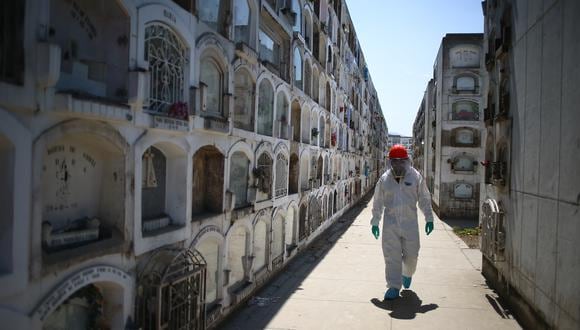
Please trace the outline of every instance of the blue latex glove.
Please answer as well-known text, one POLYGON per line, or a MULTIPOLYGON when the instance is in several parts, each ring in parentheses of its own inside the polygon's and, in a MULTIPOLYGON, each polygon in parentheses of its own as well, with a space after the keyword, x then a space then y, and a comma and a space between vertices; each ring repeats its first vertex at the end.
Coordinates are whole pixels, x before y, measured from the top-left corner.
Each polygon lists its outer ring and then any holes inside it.
POLYGON ((377 226, 372 226, 371 230, 373 235, 376 238, 374 239, 378 239, 379 235, 379 227, 377 226))
POLYGON ((425 229, 426 234, 428 235, 433 231, 434 227, 433 222, 426 222, 425 229))

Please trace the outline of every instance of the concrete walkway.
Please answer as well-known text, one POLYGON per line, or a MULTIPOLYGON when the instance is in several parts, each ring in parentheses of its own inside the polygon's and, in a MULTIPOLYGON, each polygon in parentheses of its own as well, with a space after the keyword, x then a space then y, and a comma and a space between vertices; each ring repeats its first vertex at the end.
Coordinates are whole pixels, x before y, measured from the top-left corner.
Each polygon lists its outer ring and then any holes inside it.
MULTIPOLYGON (((369 223, 371 216, 372 201, 369 196, 340 219, 303 253, 293 260, 282 273, 263 289, 240 310, 218 327, 225 329, 495 329, 520 329, 518 323, 497 303, 497 296, 487 287, 481 273, 481 252, 469 248, 454 234, 449 226, 437 219, 434 232, 427 238, 422 232, 418 267, 410 290, 402 291, 402 298, 392 302, 382 302, 385 289, 384 264, 380 241, 372 237, 369 223)), ((424 220, 420 212, 420 225, 423 230, 424 220)))

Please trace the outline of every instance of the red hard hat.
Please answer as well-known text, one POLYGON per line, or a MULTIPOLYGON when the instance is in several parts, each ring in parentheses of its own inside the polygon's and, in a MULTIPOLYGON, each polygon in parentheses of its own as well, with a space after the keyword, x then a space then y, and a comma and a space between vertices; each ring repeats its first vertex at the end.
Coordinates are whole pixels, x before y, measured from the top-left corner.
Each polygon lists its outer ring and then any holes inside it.
POLYGON ((393 146, 392 146, 389 152, 388 157, 391 159, 406 159, 408 158, 408 154, 406 149, 403 145, 397 144, 393 146))

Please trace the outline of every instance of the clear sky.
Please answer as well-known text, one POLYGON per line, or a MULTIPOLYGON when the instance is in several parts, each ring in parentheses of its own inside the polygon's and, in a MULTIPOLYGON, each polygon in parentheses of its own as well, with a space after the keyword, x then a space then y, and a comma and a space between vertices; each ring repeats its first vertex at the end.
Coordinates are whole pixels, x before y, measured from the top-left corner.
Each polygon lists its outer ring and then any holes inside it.
POLYGON ((360 43, 387 122, 389 132, 412 136, 412 126, 428 81, 432 76, 432 70, 442 37, 447 33, 483 33, 483 17, 480 0, 347 0, 349 11, 360 43))

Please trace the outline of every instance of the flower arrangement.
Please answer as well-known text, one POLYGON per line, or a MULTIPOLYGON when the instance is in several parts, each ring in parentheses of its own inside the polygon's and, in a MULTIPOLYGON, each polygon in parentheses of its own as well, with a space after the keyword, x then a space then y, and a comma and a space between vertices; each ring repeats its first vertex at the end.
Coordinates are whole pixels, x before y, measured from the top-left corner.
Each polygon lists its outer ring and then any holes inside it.
POLYGON ((176 102, 171 105, 169 109, 168 114, 170 117, 183 120, 187 120, 189 115, 189 113, 187 103, 183 102, 176 102))

